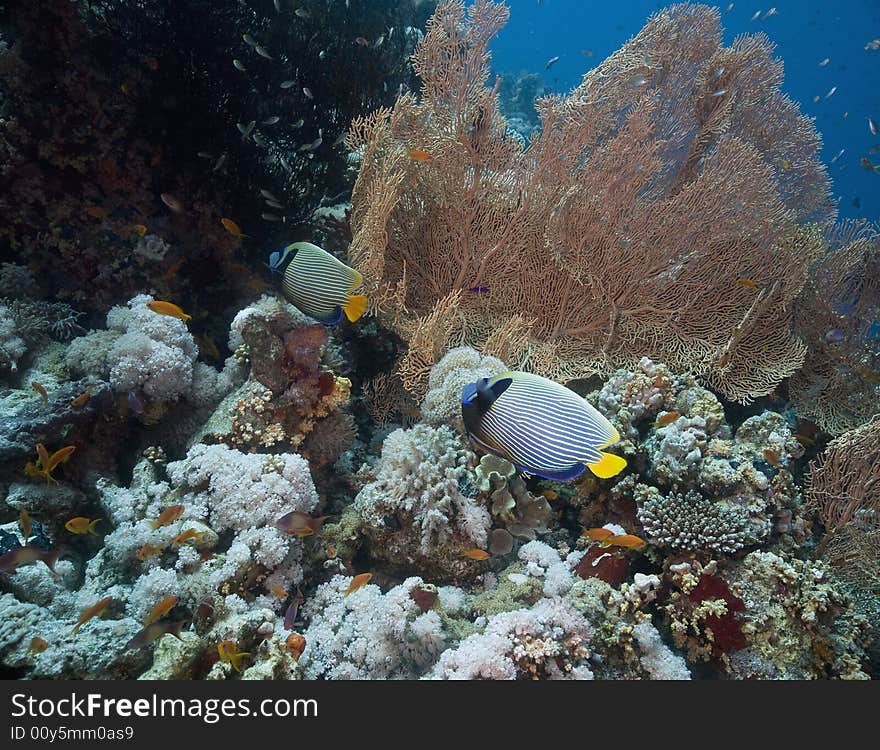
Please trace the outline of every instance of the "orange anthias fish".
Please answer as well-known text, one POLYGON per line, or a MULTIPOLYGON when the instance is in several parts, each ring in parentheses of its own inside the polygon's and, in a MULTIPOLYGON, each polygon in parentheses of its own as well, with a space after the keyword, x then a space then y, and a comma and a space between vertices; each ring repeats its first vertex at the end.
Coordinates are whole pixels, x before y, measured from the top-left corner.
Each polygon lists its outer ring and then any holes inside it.
POLYGON ((44 403, 48 403, 48 394, 45 388, 37 381, 33 381, 31 384, 33 388, 41 397, 44 403))
POLYGON ((125 649, 138 649, 151 643, 166 634, 170 634, 182 641, 180 634, 184 621, 172 622, 174 623, 164 622, 154 623, 145 627, 140 631, 126 644, 125 649))
POLYGON ((623 535, 615 535, 600 541, 600 546, 606 547, 609 546, 617 546, 632 549, 640 550, 647 546, 647 542, 639 537, 631 534, 625 534, 623 535))
POLYGON ((755 293, 759 288, 753 279, 746 277, 741 277, 737 279, 737 283, 755 293))
POLYGON ((22 509, 20 513, 20 524, 25 544, 27 543, 32 531, 32 524, 30 516, 27 510, 22 509))
POLYGON ((105 610, 108 605, 113 601, 113 597, 109 596, 101 599, 92 606, 84 611, 78 620, 72 631, 73 635, 77 633, 80 627, 105 610))
POLYGON ((161 554, 163 550, 162 546, 146 543, 141 547, 139 548, 136 554, 137 559, 141 561, 145 561, 153 557, 161 554))
POLYGON ((74 534, 90 534, 98 536, 97 532, 95 530, 95 526, 101 519, 90 520, 89 518, 83 517, 76 517, 65 522, 65 529, 74 534))
POLYGON ((76 408, 80 408, 86 404, 90 398, 91 395, 90 390, 86 390, 71 401, 71 405, 76 408))
POLYGON ((174 595, 168 595, 160 600, 151 610, 146 619, 144 625, 148 626, 162 618, 171 611, 178 601, 178 597, 174 595))
POLYGON ((177 274, 185 263, 185 259, 179 259, 170 266, 163 274, 163 280, 169 281, 173 279, 177 274))
POLYGON ((238 224, 234 221, 228 218, 221 218, 220 222, 229 234, 237 238, 248 238, 249 236, 243 233, 238 224))
POLYGON ((202 540, 205 536, 205 532, 200 532, 193 528, 189 528, 174 537, 171 541, 171 546, 176 547, 182 546, 184 544, 188 541, 192 540, 197 542, 202 540))
POLYGON ((347 596, 366 585, 372 577, 372 573, 364 573, 354 576, 347 589, 343 591, 344 596, 347 596))
POLYGON ((162 193, 160 197, 163 203, 170 209, 176 213, 184 213, 184 207, 181 201, 174 196, 168 193, 162 193))
POLYGON ((86 214, 93 218, 102 219, 106 217, 106 210, 98 206, 88 206, 85 210, 86 214))
POLYGON ((158 314, 176 318, 181 320, 186 323, 193 317, 187 314, 177 305, 166 301, 153 300, 145 305, 150 309, 158 314))
POLYGON ((668 425, 678 419, 682 415, 678 412, 674 411, 670 411, 657 418, 655 423, 655 427, 663 427, 668 425))
POLYGON ((47 482, 57 483, 51 473, 59 464, 67 461, 76 449, 76 446, 72 445, 62 448, 50 455, 43 444, 38 443, 36 447, 39 460, 35 463, 28 462, 25 467, 26 473, 30 476, 41 476, 46 478, 47 482))
POLYGON ((28 546, 18 547, 0 556, 0 573, 12 574, 20 567, 39 561, 43 561, 51 571, 55 574, 55 564, 65 553, 61 550, 55 550, 47 551, 35 546, 28 546))
POLYGON ((592 528, 583 531, 582 536, 585 536, 592 541, 601 541, 612 537, 615 535, 613 531, 605 528, 592 528))
POLYGON ((276 528, 287 534, 299 537, 304 537, 319 533, 323 522, 330 516, 313 517, 306 513, 299 511, 293 511, 283 516, 275 522, 276 528))
POLYGON ((415 161, 427 163, 431 162, 435 159, 430 153, 424 150, 416 148, 408 148, 407 151, 408 156, 415 161))
POLYGON ((775 468, 779 468, 781 459, 779 452, 768 449, 764 449, 763 452, 763 456, 766 461, 770 465, 775 468))
POLYGON ((145 236, 148 230, 147 226, 143 224, 135 224, 131 227, 137 235, 141 237, 145 236))
POLYGON ((299 633, 293 632, 287 638, 285 642, 285 647, 289 653, 293 656, 294 660, 298 661, 306 646, 306 638, 299 633))
POLYGON ((163 510, 157 519, 153 520, 151 523, 154 530, 172 523, 179 519, 182 515, 186 507, 182 505, 172 505, 163 510))
POLYGON ((473 560, 480 561, 487 560, 490 556, 490 554, 484 550, 476 548, 462 551, 462 556, 466 557, 473 560))
POLYGON ((270 591, 273 595, 280 599, 286 599, 288 594, 286 590, 278 586, 271 586, 270 591))
POLYGON ((223 640, 218 643, 217 649, 221 662, 230 664, 236 672, 241 672, 241 662, 244 657, 249 657, 251 653, 238 651, 237 644, 232 640, 223 640))
POLYGON ((38 654, 44 652, 48 648, 49 644, 46 640, 38 636, 34 636, 31 640, 26 652, 29 654, 38 654))

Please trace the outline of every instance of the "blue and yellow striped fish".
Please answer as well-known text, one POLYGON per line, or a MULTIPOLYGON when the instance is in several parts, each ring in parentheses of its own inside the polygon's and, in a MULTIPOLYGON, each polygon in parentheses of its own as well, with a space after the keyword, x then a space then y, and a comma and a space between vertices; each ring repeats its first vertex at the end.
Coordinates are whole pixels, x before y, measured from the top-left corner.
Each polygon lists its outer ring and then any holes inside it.
POLYGON ((582 474, 588 466, 597 477, 608 478, 616 475, 627 465, 624 458, 601 450, 621 439, 615 427, 590 404, 572 390, 545 378, 525 372, 512 371, 466 385, 461 396, 463 420, 470 437, 485 450, 508 460, 520 471, 560 482, 568 481, 582 474))
POLYGON ((283 273, 282 290, 286 298, 301 311, 328 326, 338 324, 344 312, 349 321, 354 322, 365 312, 367 304, 366 296, 354 293, 362 286, 363 280, 359 272, 347 266, 318 246, 307 242, 296 242, 270 255, 269 266, 271 273, 283 273))

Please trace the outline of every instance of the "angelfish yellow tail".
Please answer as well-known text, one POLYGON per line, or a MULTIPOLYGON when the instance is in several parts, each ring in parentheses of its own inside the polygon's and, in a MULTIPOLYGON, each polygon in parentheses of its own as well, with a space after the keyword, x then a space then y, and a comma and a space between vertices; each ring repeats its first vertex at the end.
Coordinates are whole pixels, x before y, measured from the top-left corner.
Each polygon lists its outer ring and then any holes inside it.
POLYGON ((367 299, 365 295, 351 295, 347 303, 343 308, 346 316, 350 322, 355 322, 363 315, 367 307, 367 299))
POLYGON ((598 477, 604 479, 610 478, 618 474, 626 467, 627 463, 625 459, 614 454, 602 452, 600 461, 588 465, 591 471, 598 477))

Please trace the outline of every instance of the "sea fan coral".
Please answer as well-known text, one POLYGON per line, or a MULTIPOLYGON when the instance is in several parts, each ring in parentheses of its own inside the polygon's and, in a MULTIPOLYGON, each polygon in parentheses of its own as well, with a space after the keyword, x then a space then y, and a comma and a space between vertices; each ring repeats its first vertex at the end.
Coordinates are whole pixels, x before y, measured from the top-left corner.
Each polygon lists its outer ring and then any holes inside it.
POLYGON ((635 38, 584 77, 583 83, 567 96, 550 95, 537 102, 543 128, 525 149, 498 113, 496 91, 486 87, 490 40, 507 20, 507 8, 481 0, 466 8, 461 1, 441 4, 412 60, 422 82, 421 98, 406 94, 393 107, 354 122, 348 144, 363 151, 363 162, 353 196, 351 258, 367 280, 372 305, 411 345, 399 368, 405 385, 423 394, 427 369, 449 347, 462 342, 480 347, 512 321, 525 351, 506 353, 540 374, 563 380, 632 364, 645 354, 699 374, 729 397, 744 401, 765 393, 802 363, 805 349, 790 331, 791 305, 821 238, 798 225, 833 217, 828 179, 818 157, 819 138, 810 121, 781 93, 782 67, 765 35, 743 37, 723 48, 717 9, 679 4, 656 14, 635 38), (414 147, 432 156, 429 166, 407 156, 414 147), (775 168, 783 153, 791 170, 775 168))

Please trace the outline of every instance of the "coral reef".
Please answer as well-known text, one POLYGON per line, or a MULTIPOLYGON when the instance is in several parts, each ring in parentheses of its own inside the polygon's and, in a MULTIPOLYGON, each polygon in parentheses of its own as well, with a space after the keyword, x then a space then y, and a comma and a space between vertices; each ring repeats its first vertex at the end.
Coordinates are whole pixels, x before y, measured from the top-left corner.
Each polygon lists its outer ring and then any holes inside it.
POLYGON ((791 331, 791 304, 805 282, 808 264, 821 252, 821 235, 807 224, 834 217, 827 175, 818 158, 819 137, 812 125, 781 92, 782 67, 765 35, 741 37, 730 47, 722 47, 718 9, 680 4, 656 13, 641 32, 583 78, 582 84, 567 96, 551 95, 537 101, 542 130, 525 149, 499 114, 497 90, 487 88, 490 40, 507 20, 507 6, 482 0, 467 7, 457 1, 440 5, 412 59, 422 82, 420 96, 404 95, 392 107, 355 120, 347 142, 364 156, 352 197, 350 257, 366 279, 372 306, 410 345, 399 367, 405 385, 422 395, 426 370, 448 347, 463 342, 480 347, 500 328, 523 345, 502 359, 525 360, 535 372, 562 380, 633 365, 644 355, 699 374, 728 397, 745 402, 766 393, 803 363, 806 347, 791 331), (409 148, 423 149, 433 157, 429 166, 407 156, 409 148), (791 169, 776 168, 783 154, 791 169))
POLYGON ((487 87, 490 39, 508 18, 506 6, 486 0, 442 3, 421 33, 434 2, 318 3, 91 2, 52 5, 11 0, 0 46, 0 201, 0 247, 17 255, 0 266, 0 665, 6 677, 29 679, 509 679, 868 679, 879 670, 880 415, 875 415, 876 233, 865 225, 826 226, 834 214, 814 128, 780 92, 782 68, 762 34, 722 45, 718 10, 681 4, 662 11, 568 95, 550 95, 533 74, 487 87), (587 473, 565 483, 526 474, 470 439, 461 418, 462 387, 510 369, 544 372, 586 399, 616 426, 627 468, 608 480, 587 473), (362 270, 371 308, 363 320, 320 326, 278 295, 255 269, 259 258, 306 232, 362 270), (837 437, 823 450, 826 434, 805 431, 806 416, 837 437), (205 15, 191 36, 183 24, 198 6, 205 15))
POLYGON ((878 348, 880 332, 880 235, 868 222, 845 222, 829 232, 825 253, 810 267, 808 281, 797 301, 794 321, 797 332, 805 340, 808 351, 803 367, 791 377, 789 387, 792 401, 799 414, 815 421, 827 432, 836 435, 857 427, 880 411, 880 354, 878 348))

